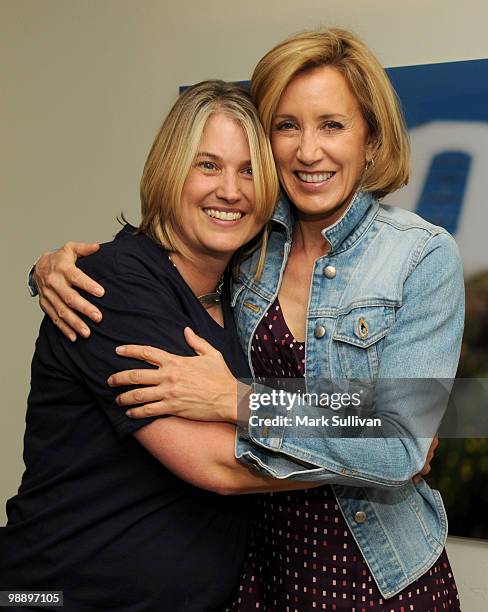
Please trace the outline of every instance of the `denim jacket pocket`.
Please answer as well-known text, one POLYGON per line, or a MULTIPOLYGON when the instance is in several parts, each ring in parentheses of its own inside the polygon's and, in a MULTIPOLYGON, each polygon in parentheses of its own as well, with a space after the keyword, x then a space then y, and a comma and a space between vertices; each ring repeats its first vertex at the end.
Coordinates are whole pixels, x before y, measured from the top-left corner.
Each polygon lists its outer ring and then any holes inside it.
POLYGON ((338 316, 332 339, 339 360, 342 376, 347 378, 374 379, 378 374, 382 343, 395 319, 395 310, 393 306, 381 305, 377 306, 357 307, 344 314, 338 316))

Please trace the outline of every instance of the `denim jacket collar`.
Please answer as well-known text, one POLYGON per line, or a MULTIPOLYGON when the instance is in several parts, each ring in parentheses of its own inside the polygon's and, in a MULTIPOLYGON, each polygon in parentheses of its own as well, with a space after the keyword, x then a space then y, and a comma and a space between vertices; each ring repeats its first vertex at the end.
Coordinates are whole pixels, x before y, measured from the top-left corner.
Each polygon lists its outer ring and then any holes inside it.
POLYGON ((292 212, 292 204, 287 195, 283 190, 281 190, 271 221, 279 224, 285 228, 287 236, 287 240, 291 240, 292 229, 294 224, 294 220, 292 212))
MULTIPOLYGON (((322 234, 325 240, 328 241, 331 247, 330 251, 335 253, 348 249, 365 232, 374 218, 378 210, 378 203, 369 192, 356 191, 348 207, 343 215, 332 225, 322 230, 322 234)), ((282 191, 279 198, 275 211, 271 220, 284 226, 286 230, 288 240, 291 239, 292 230, 294 222, 292 211, 292 205, 286 193, 282 191)))

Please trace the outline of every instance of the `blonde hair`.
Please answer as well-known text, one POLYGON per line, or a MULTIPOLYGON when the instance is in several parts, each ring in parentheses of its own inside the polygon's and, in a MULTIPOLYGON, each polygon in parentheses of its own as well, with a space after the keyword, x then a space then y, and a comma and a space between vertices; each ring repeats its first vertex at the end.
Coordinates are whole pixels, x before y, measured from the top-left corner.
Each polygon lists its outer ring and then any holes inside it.
MULTIPOLYGON (((183 247, 178 237, 179 224, 178 219, 183 186, 196 156, 205 125, 209 118, 216 113, 223 113, 233 119, 243 128, 248 140, 254 180, 256 220, 264 224, 271 218, 278 194, 279 185, 270 144, 248 92, 240 86, 218 80, 208 80, 190 87, 181 94, 167 115, 153 143, 144 167, 140 188, 142 219, 138 230, 146 233, 166 249, 181 252, 183 247)), ((264 264, 266 238, 265 234, 257 271, 260 275, 264 264)))
POLYGON ((270 136, 273 118, 280 98, 286 87, 297 74, 322 66, 333 66, 343 75, 356 98, 369 130, 370 141, 374 143, 374 164, 367 164, 362 178, 361 189, 372 192, 375 197, 381 197, 407 184, 409 176, 409 162, 410 150, 408 134, 398 98, 384 70, 370 49, 352 33, 342 29, 332 28, 300 33, 289 38, 277 45, 260 60, 255 69, 252 78, 251 93, 266 132, 270 136))

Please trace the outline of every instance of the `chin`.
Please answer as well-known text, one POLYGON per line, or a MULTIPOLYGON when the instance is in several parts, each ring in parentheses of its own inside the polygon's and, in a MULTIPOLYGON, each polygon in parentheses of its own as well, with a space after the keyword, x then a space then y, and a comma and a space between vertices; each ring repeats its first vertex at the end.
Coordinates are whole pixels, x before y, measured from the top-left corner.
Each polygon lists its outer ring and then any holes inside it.
POLYGON ((333 201, 329 203, 328 201, 324 202, 324 199, 317 196, 313 198, 309 198, 297 197, 296 199, 292 199, 298 212, 307 215, 328 215, 340 206, 334 203, 333 201))
POLYGON ((294 204, 298 212, 308 216, 327 217, 337 214, 340 216, 345 208, 349 198, 345 198, 341 195, 330 194, 324 195, 319 194, 309 195, 297 194, 293 198, 293 194, 289 197, 294 204))
POLYGON ((207 246, 207 253, 211 256, 218 257, 216 258, 228 257, 230 258, 235 252, 243 243, 220 244, 213 242, 212 244, 207 246))

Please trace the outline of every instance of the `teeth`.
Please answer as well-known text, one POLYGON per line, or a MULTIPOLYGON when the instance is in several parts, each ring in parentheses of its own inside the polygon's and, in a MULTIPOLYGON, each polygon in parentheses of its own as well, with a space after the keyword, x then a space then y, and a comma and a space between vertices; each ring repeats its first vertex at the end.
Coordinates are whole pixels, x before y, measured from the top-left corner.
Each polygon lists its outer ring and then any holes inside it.
POLYGON ((311 173, 297 172, 298 177, 304 182, 315 183, 322 182, 327 180, 331 178, 336 172, 315 173, 311 173))
POLYGON ((239 219, 242 217, 242 213, 237 211, 233 212, 228 212, 220 211, 212 209, 204 209, 204 212, 209 216, 213 218, 217 218, 221 220, 230 221, 234 221, 239 219))

